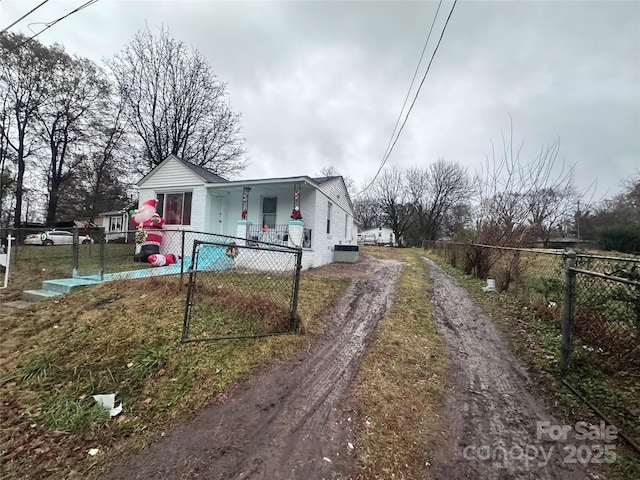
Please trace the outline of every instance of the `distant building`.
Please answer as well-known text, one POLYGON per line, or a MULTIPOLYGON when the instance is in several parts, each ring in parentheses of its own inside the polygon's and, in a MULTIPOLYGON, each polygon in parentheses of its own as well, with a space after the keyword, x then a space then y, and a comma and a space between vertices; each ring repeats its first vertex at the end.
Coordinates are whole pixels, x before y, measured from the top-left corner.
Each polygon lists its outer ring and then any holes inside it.
POLYGON ((359 245, 386 245, 395 246, 396 244, 395 236, 393 232, 390 228, 380 226, 379 227, 358 232, 358 237, 357 241, 359 245))

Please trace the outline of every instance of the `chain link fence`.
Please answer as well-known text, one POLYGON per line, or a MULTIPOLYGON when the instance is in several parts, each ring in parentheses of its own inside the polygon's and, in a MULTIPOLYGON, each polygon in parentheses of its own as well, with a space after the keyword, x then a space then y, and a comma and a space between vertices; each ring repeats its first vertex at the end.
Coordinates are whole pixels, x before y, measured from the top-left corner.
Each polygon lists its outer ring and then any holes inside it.
POLYGON ((42 281, 73 277, 80 277, 97 281, 142 278, 161 275, 177 275, 179 289, 184 285, 184 276, 191 261, 190 257, 194 241, 215 241, 223 243, 234 241, 233 237, 201 232, 162 228, 152 232, 157 236, 158 244, 152 251, 158 255, 156 262, 140 261, 139 255, 140 247, 140 230, 133 230, 107 234, 102 227, 82 227, 84 228, 52 229, 41 228, 37 229, 11 229, 0 232, 0 240, 5 249, 8 236, 12 236, 11 265, 9 284, 14 285, 21 289, 36 289, 41 287, 42 281))
POLYGON ((558 327, 561 316, 557 311, 561 308, 564 293, 564 272, 562 260, 563 253, 558 251, 514 248, 450 242, 427 242, 426 247, 448 264, 468 275, 487 280, 485 291, 507 292, 523 298, 540 313, 547 317, 552 316, 558 319, 558 327))
POLYGON ((565 384, 581 397, 601 416, 617 426, 626 440, 640 453, 640 259, 579 255, 569 255, 566 260, 566 297, 564 310, 563 347, 561 362, 565 384))
POLYGON ((238 238, 237 243, 194 240, 188 268, 189 276, 183 326, 182 341, 186 342, 255 337, 296 332, 298 326, 297 305, 302 253, 300 249, 279 245, 253 241, 248 245, 238 238))
POLYGON ((425 246, 445 263, 469 275, 488 280, 484 291, 496 291, 518 302, 521 321, 530 322, 529 331, 538 335, 543 346, 538 355, 549 357, 545 361, 562 375, 563 382, 602 416, 612 420, 626 435, 628 442, 637 448, 640 437, 640 258, 592 255, 550 250, 514 248, 450 242, 430 242, 425 246))

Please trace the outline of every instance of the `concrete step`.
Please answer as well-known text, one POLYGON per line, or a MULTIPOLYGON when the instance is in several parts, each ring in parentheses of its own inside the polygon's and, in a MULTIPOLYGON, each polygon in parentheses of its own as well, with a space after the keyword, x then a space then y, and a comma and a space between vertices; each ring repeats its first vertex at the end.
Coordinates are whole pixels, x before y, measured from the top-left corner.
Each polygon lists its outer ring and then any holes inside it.
POLYGON ((49 290, 45 290, 39 289, 41 290, 25 290, 22 292, 21 299, 27 302, 35 302, 46 299, 62 295, 62 292, 57 292, 49 290))
POLYGON ((67 278, 65 279, 59 279, 49 280, 43 281, 42 285, 42 289, 60 293, 69 293, 72 288, 80 286, 94 285, 100 282, 89 279, 83 278, 67 278))
POLYGON ((75 287, 93 285, 100 283, 98 279, 84 278, 68 278, 64 279, 45 280, 42 284, 42 289, 36 290, 26 290, 22 292, 21 300, 27 302, 35 302, 49 298, 55 297, 70 292, 75 287))

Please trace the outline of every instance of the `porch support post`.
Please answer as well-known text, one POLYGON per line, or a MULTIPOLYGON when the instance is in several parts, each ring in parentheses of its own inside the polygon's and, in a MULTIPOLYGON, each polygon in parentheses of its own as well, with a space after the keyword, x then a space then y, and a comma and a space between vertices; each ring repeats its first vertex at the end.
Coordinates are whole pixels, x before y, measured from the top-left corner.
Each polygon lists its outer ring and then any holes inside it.
POLYGON ((246 221, 247 219, 248 212, 249 198, 249 194, 251 190, 251 187, 243 187, 242 203, 241 218, 241 219, 246 221))
MULTIPOLYGON (((244 239, 248 238, 249 229, 252 224, 253 223, 245 220, 237 220, 237 227, 235 236, 240 239, 244 239)), ((237 240, 238 245, 246 245, 246 240, 237 240)))
POLYGON ((288 225, 289 234, 288 237, 288 245, 293 247, 300 248, 302 247, 303 240, 303 236, 304 222, 300 220, 289 220, 288 225))

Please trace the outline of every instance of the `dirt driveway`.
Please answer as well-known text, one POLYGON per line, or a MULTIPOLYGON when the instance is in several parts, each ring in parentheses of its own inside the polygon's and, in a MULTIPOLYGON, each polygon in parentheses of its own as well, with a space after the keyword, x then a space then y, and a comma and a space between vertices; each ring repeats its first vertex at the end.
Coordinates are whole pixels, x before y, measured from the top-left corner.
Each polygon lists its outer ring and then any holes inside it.
POLYGON ((450 365, 452 388, 448 403, 442 441, 442 450, 438 452, 439 464, 434 466, 435 478, 445 480, 470 479, 535 479, 580 480, 605 478, 595 467, 580 462, 585 458, 575 454, 574 447, 590 453, 598 451, 596 446, 574 441, 571 437, 551 441, 561 423, 551 417, 527 390, 528 379, 526 369, 511 353, 509 348, 491 321, 456 282, 431 261, 425 259, 426 268, 433 283, 432 299, 438 332, 446 340, 450 353, 450 365))
POLYGON ((336 276, 355 271, 356 277, 345 294, 329 313, 331 319, 323 335, 307 349, 289 360, 267 369, 207 407, 191 422, 169 433, 145 451, 128 459, 104 477, 111 479, 236 479, 240 478, 263 479, 330 479, 347 477, 353 450, 352 420, 342 408, 352 380, 365 351, 368 340, 390 305, 393 288, 401 268, 401 263, 361 255, 361 260, 350 269, 330 265, 321 273, 336 276))
MULTIPOLYGON (((346 479, 353 471, 356 444, 352 428, 355 420, 344 407, 350 387, 371 335, 391 304, 394 286, 401 268, 400 263, 361 255, 361 261, 352 266, 330 265, 315 273, 332 276, 355 276, 349 289, 328 314, 331 318, 325 332, 309 348, 291 359, 268 368, 209 405, 191 422, 170 432, 146 450, 125 460, 104 478, 111 479, 310 479, 346 479)), ((567 462, 568 453, 562 449, 572 439, 562 442, 536 437, 536 422, 547 422, 551 426, 558 424, 527 391, 527 371, 513 355, 491 321, 455 282, 431 261, 425 259, 425 267, 433 282, 432 298, 437 326, 450 350, 452 388, 433 465, 425 468, 425 477, 446 480, 469 479, 604 479, 597 469, 567 462)))

